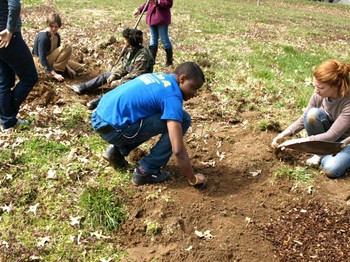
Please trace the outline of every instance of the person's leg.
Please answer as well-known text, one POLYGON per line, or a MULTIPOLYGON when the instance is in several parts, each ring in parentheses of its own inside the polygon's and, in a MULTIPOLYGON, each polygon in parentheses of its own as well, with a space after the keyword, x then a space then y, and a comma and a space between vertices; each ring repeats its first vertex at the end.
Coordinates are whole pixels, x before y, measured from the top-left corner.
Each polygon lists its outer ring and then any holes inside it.
POLYGON ((163 26, 158 26, 158 30, 161 41, 164 49, 166 53, 166 62, 165 67, 168 67, 172 65, 173 63, 173 48, 168 34, 168 30, 169 26, 167 25, 161 25, 163 26))
POLYGON ((107 80, 111 74, 111 72, 105 72, 100 75, 96 77, 95 78, 80 84, 80 88, 82 92, 88 92, 97 89, 97 88, 102 86, 107 83, 107 80))
POLYGON ((323 110, 319 108, 310 108, 307 112, 304 119, 304 123, 305 129, 309 136, 314 135, 320 134, 328 131, 332 124, 329 119, 327 113, 323 110))
POLYGON ((150 38, 150 42, 149 46, 158 46, 158 42, 159 36, 158 27, 156 26, 149 26, 150 30, 151 37, 150 38))
POLYGON ((83 65, 77 62, 70 60, 68 60, 68 66, 76 72, 80 72, 83 71, 83 65))
POLYGON ((321 166, 324 172, 328 178, 338 178, 344 175, 344 174, 349 167, 350 169, 350 145, 348 145, 340 152, 333 156, 332 155, 328 155, 324 156, 321 162, 321 166))
MULTIPOLYGON (((310 108, 307 112, 304 119, 304 123, 305 129, 307 132, 309 136, 314 135, 320 134, 325 132, 331 127, 331 123, 326 112, 323 110, 319 108, 310 108)), ((306 160, 306 164, 310 165, 311 166, 318 166, 322 160, 323 156, 319 155, 313 155, 312 157, 306 160)))
POLYGON ((36 68, 34 64, 33 58, 28 47, 22 37, 21 33, 17 32, 12 37, 10 45, 0 54, 0 58, 2 59, 0 67, 1 69, 0 75, 2 79, 0 79, 0 90, 1 119, 4 129, 12 127, 18 122, 16 117, 19 111, 20 106, 24 101, 36 83, 38 79, 36 68), (15 82, 15 75, 18 75, 19 80, 15 87, 11 90, 15 82))
POLYGON ((72 52, 72 48, 71 46, 67 44, 63 44, 48 55, 47 58, 48 61, 55 71, 60 72, 64 72, 66 69, 67 64, 71 56, 72 52))
POLYGON ((87 93, 96 89, 107 83, 107 80, 111 74, 111 72, 105 72, 100 75, 90 80, 83 83, 72 85, 67 85, 67 87, 71 89, 75 92, 79 94, 87 93))
POLYGON ((14 107, 13 108, 12 93, 11 89, 15 83, 15 75, 14 71, 10 68, 8 64, 0 58, 0 120, 3 128, 6 129, 11 127, 15 125, 17 121, 16 116, 16 111, 14 107))
MULTIPOLYGON (((139 161, 140 166, 142 166, 146 172, 155 173, 159 172, 160 168, 165 166, 168 162, 172 154, 172 148, 167 128, 166 121, 162 121, 159 126, 157 125, 153 126, 153 129, 160 128, 163 132, 161 137, 154 147, 151 149, 150 154, 139 161)), ((186 133, 191 124, 191 118, 189 114, 185 111, 183 111, 183 115, 182 130, 184 135, 186 133)))

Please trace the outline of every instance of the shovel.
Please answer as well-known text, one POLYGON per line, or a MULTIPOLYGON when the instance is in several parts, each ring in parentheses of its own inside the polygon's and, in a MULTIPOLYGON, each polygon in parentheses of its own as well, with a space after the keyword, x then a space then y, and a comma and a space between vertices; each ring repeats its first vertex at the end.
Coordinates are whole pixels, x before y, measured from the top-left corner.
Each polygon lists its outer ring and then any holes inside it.
POLYGON ((283 148, 287 148, 296 150, 309 153, 321 155, 332 155, 336 154, 342 150, 346 145, 350 143, 350 137, 348 137, 340 142, 318 141, 302 141, 302 139, 295 139, 287 141, 283 143, 278 146, 279 149, 283 148))

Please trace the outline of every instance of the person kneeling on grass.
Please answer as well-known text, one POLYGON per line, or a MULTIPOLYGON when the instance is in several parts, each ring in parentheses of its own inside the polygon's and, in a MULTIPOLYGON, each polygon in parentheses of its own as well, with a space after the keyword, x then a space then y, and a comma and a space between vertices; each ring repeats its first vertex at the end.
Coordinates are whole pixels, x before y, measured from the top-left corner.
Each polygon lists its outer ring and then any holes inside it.
POLYGON ((191 185, 206 185, 206 179, 201 173, 194 174, 184 142, 183 137, 191 123, 191 117, 183 108, 183 102, 197 95, 198 90, 205 82, 204 74, 200 67, 194 62, 186 62, 179 65, 172 74, 156 73, 142 75, 105 94, 92 115, 92 126, 104 140, 111 144, 103 154, 103 157, 116 167, 122 167, 127 164, 125 157, 134 149, 154 136, 161 135, 159 140, 147 156, 139 161, 139 166, 133 171, 132 182, 136 186, 151 183, 159 183, 170 179, 171 175, 167 172, 161 171, 161 167, 165 167, 173 152, 181 173, 186 176, 191 185))
MULTIPOLYGON (((315 90, 304 113, 301 117, 273 139, 272 146, 277 148, 280 142, 286 137, 295 134, 305 128, 308 134, 308 138, 294 139, 295 142, 312 141, 327 141, 338 142, 350 136, 350 77, 349 79, 350 64, 346 63, 341 63, 335 59, 325 61, 316 67, 313 72, 313 83, 315 90)), ((337 178, 343 176, 348 168, 350 168, 350 145, 348 145, 342 151, 335 155, 324 155, 326 156, 315 155, 307 160, 307 164, 317 166, 320 164, 325 174, 330 178, 337 178)))
MULTIPOLYGON (((69 86, 67 87, 79 94, 90 92, 107 83, 109 84, 111 88, 115 88, 124 83, 144 73, 152 73, 153 71, 154 60, 149 50, 143 47, 143 35, 142 31, 135 29, 128 29, 128 28, 123 31, 124 40, 127 51, 124 55, 122 64, 114 66, 110 72, 105 72, 93 79, 83 83, 69 86)), ((90 101, 87 105, 88 109, 92 110, 96 108, 102 96, 100 96, 90 101)))

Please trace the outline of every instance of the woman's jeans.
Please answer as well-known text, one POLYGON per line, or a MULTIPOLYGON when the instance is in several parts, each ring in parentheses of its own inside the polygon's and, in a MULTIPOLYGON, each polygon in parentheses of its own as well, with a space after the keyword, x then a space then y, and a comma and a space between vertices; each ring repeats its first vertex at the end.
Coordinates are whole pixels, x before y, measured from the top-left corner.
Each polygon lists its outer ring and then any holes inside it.
MULTIPOLYGON (((344 149, 335 155, 326 155, 322 158, 321 162, 321 166, 327 177, 332 178, 337 178, 343 175, 350 166, 350 145, 347 145, 344 149)), ((323 110, 318 108, 310 108, 307 112, 305 116, 304 123, 305 128, 309 136, 324 133, 328 131, 332 124, 328 117, 327 113, 323 110)), ((341 137, 337 142, 341 141, 342 139, 341 137)))
POLYGON ((15 32, 13 35, 9 45, 7 48, 0 48, 0 121, 4 129, 11 128, 18 122, 16 117, 19 111, 20 106, 27 97, 38 79, 36 68, 34 64, 33 58, 28 47, 24 41, 20 32, 15 32), (16 74, 20 81, 15 85, 16 74))
MULTIPOLYGON (((160 138, 154 147, 150 151, 149 155, 148 155, 138 162, 148 173, 155 173, 159 172, 160 168, 166 165, 172 154, 172 148, 167 127, 167 121, 161 119, 161 114, 159 113, 143 119, 132 125, 125 128, 112 130, 113 131, 101 134, 100 135, 103 139, 109 143, 114 145, 117 150, 123 155, 126 156, 134 149, 154 136, 161 134, 160 138)), ((191 116, 185 111, 183 111, 182 131, 184 135, 191 124, 191 116)), ((96 129, 107 124, 97 115, 95 110, 92 116, 92 126, 96 129)))
POLYGON ((164 49, 167 49, 172 48, 172 45, 168 35, 168 25, 161 25, 159 26, 149 26, 150 28, 151 37, 150 42, 150 46, 158 46, 158 39, 160 38, 164 49))

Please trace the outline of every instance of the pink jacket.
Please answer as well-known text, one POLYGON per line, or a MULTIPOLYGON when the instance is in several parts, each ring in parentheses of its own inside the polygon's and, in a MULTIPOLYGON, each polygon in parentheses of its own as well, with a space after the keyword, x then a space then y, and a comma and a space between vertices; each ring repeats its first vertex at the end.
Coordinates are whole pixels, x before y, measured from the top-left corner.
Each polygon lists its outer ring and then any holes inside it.
MULTIPOLYGON (((170 8, 171 8, 173 4, 173 0, 156 0, 155 3, 151 2, 150 1, 148 7, 146 7, 145 12, 147 12, 146 19, 146 23, 151 26, 168 25, 171 23, 171 15, 170 8)), ((144 8, 146 4, 147 3, 145 3, 138 8, 140 14, 144 8)))

